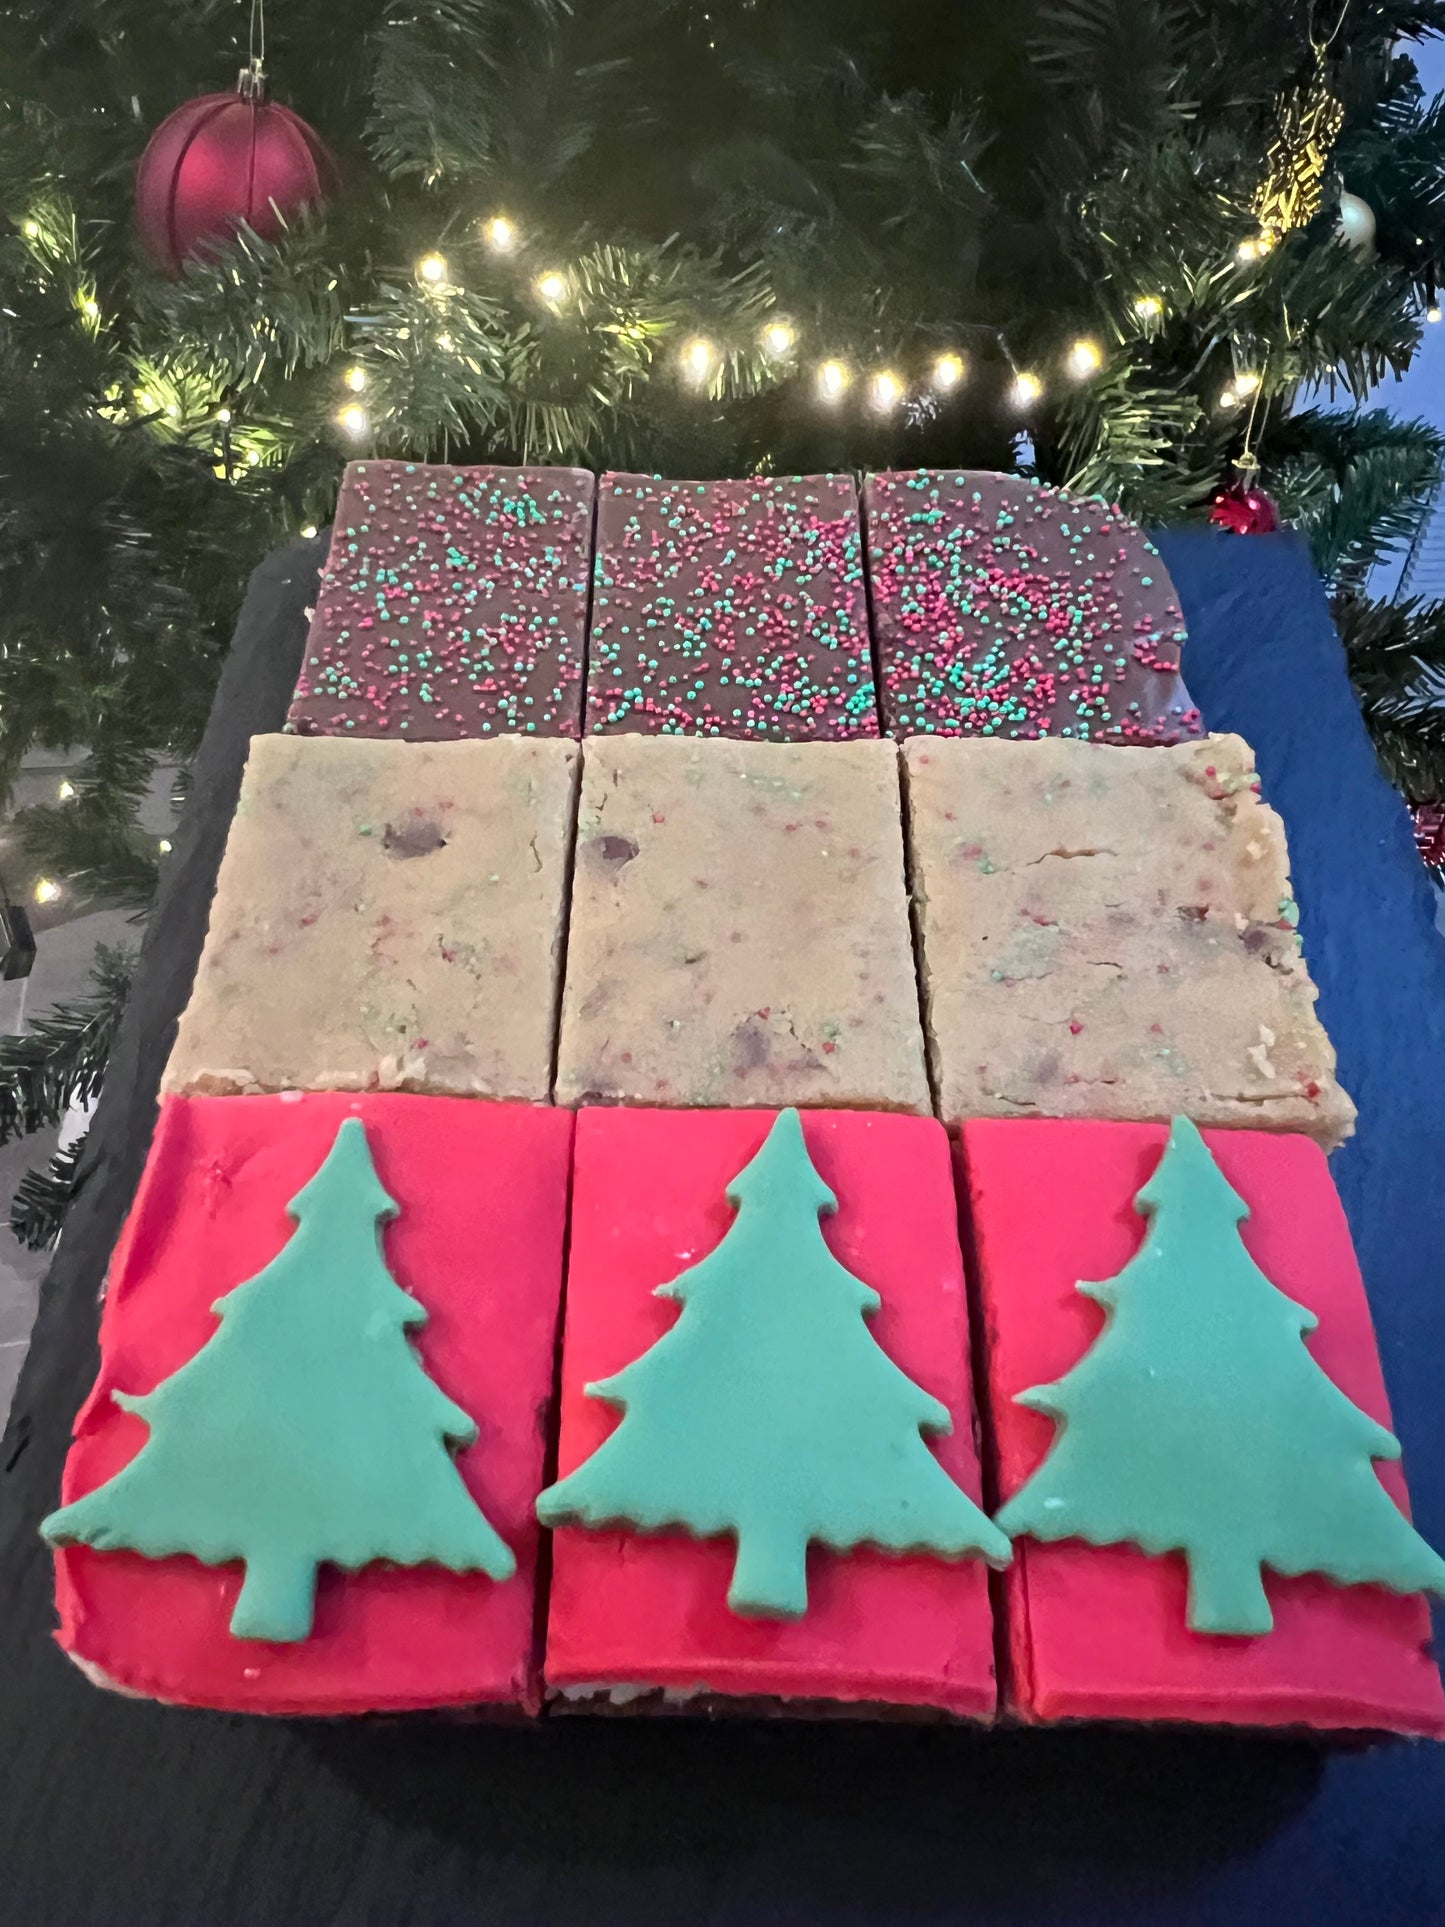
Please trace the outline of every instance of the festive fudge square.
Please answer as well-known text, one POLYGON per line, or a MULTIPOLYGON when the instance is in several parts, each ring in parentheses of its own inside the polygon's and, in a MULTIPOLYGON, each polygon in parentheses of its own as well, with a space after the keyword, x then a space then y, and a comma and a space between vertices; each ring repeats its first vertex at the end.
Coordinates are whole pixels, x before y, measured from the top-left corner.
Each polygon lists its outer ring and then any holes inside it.
POLYGON ((580 727, 588 570, 595 480, 585 471, 571 469, 457 468, 392 460, 348 464, 340 491, 330 551, 287 728, 303 734, 356 735, 414 741, 478 737, 501 731, 576 736, 580 727))
POLYGON ((884 730, 898 737, 927 733, 1031 738, 1046 735, 1110 741, 1172 742, 1199 732, 1199 721, 1178 674, 1185 630, 1176 594, 1161 558, 1142 532, 1116 509, 1006 474, 914 471, 869 476, 864 494, 884 730))
POLYGON ((165 1090, 220 1093, 291 1089, 409 1089, 439 1094, 546 1100, 549 1093, 576 747, 564 741, 515 739, 421 745, 265 736, 254 739, 220 873, 196 983, 164 1079, 165 1090))
MULTIPOLYGON (((309 1637, 238 1637, 228 1629, 242 1588, 243 1566, 71 1544, 56 1552, 59 1643, 95 1679, 128 1692, 189 1705, 278 1714, 486 1705, 537 1710, 534 1625, 538 1532, 531 1508, 541 1482, 560 1294, 572 1117, 561 1111, 405 1095, 166 1099, 137 1199, 113 1258, 101 1321, 99 1378, 78 1417, 61 1493, 68 1506, 150 1453, 153 1476, 118 1513, 122 1527, 197 1534, 157 1475, 192 1468, 218 1549, 240 1528, 229 1480, 239 1468, 266 1511, 327 1510, 334 1487, 348 1492, 379 1552, 400 1561, 436 1550, 420 1522, 449 1470, 428 1401, 458 1407, 477 1435, 455 1458, 479 1539, 497 1534, 516 1563, 510 1579, 428 1563, 321 1564, 309 1637), (380 1188, 396 1207, 389 1221, 375 1192, 334 1195, 319 1174, 346 1119, 360 1120, 380 1188), (194 1391, 186 1405, 183 1375, 151 1403, 149 1422, 111 1397, 148 1393, 189 1363, 194 1391), (292 1489, 265 1474, 276 1458, 290 1472, 301 1439, 311 1448, 292 1489), (309 1298, 324 1290, 309 1351, 298 1345, 309 1298), (332 1278, 316 1271, 317 1252, 341 1252, 332 1278), (312 1406, 328 1400, 329 1427, 319 1431, 312 1406), (286 1208, 298 1198, 300 1229, 286 1208)), ((245 1573, 264 1587, 258 1554, 245 1573)))
POLYGON ((612 1101, 687 1106, 808 1103, 925 1110, 929 1103, 906 901, 895 753, 884 743, 781 745, 635 736, 587 742, 580 804, 557 1081, 558 1102, 612 1101))
POLYGON ((1151 752, 1076 743, 914 739, 905 745, 910 840, 929 1049, 943 1117, 1046 1115, 1158 1120, 1182 1113, 1200 1123, 1306 1131, 1329 1148, 1351 1132, 1355 1108, 1335 1080, 1335 1054, 1314 1010, 1316 993, 1302 957, 1282 823, 1260 799, 1251 749, 1238 737, 1220 736, 1151 752))
MULTIPOLYGON (((744 1616, 727 1605, 737 1541, 568 1524, 554 1532, 545 1673, 550 1696, 568 1706, 713 1709, 727 1704, 929 1708, 983 1720, 994 1712, 993 1639, 986 1568, 980 1559, 888 1554, 867 1545, 846 1554, 814 1545, 806 1559, 806 1610, 798 1618, 744 1616)), ((751 1261, 743 1223, 752 1212, 764 1239, 778 1232, 779 1201, 749 1190, 744 1173, 776 1128, 773 1113, 594 1110, 579 1115, 574 1171, 558 1473, 563 1482, 616 1431, 618 1412, 583 1388, 622 1371, 672 1329, 697 1318, 702 1264, 721 1286, 720 1266, 738 1256, 744 1288, 751 1261), (656 1294, 673 1279, 682 1287, 674 1300, 656 1294), (738 1212, 726 1200, 737 1179, 738 1212)), ((895 1367, 946 1409, 952 1431, 916 1444, 975 1502, 980 1495, 969 1378, 967 1317, 947 1138, 935 1120, 884 1114, 809 1112, 801 1117, 807 1155, 838 1207, 820 1220, 827 1251, 881 1300, 867 1322, 872 1367, 892 1379, 895 1367)), ((860 1321, 858 1287, 835 1272, 817 1279, 827 1331, 792 1357, 755 1353, 770 1334, 739 1304, 735 1329, 710 1368, 697 1341, 680 1367, 699 1376, 679 1389, 691 1431, 710 1402, 709 1369, 725 1373, 725 1396, 735 1401, 739 1449, 790 1494, 800 1478, 807 1437, 788 1443, 808 1396, 810 1367, 831 1384, 836 1367, 832 1346, 860 1321)), ((622 1425, 654 1426, 660 1472, 688 1449, 637 1389, 622 1425)), ((862 1397, 836 1386, 851 1411, 861 1454, 874 1444, 873 1373, 862 1397)), ((788 1244, 790 1269, 813 1276, 811 1261, 788 1244)), ((851 1460, 839 1474, 845 1493, 860 1470, 851 1460)), ((805 1213, 816 1233, 817 1191, 808 1192, 805 1213)), ((885 1441, 903 1466, 902 1433, 885 1441)), ((659 1390, 661 1349, 649 1360, 659 1390)))
POLYGON ((831 475, 676 483, 639 475, 608 474, 600 486, 587 696, 587 729, 602 732, 672 732, 790 741, 878 735, 856 487, 851 478, 831 475))
POLYGON ((1096 1718, 1445 1733, 1445 1710, 1423 1597, 1373 1584, 1343 1585, 1314 1572, 1283 1578, 1267 1564, 1282 1528, 1300 1519, 1313 1532, 1337 1502, 1355 1535, 1403 1529, 1382 1508, 1408 1506, 1400 1465, 1368 1462, 1352 1435, 1391 1423, 1368 1308, 1343 1211, 1319 1147, 1303 1136, 1207 1130, 1202 1139, 1249 1215, 1238 1225, 1222 1185, 1204 1185, 1201 1216, 1186 1218, 1188 1191, 1158 1175, 1169 1127, 1105 1122, 979 1120, 964 1124, 961 1143, 986 1338, 989 1417, 1003 1498, 1019 1493, 1060 1435, 1054 1417, 1016 1402, 1019 1394, 1043 1385, 1068 1409, 1066 1469, 1022 1507, 1039 1520, 1074 1503, 1126 1533, 1133 1485, 1085 1494, 1087 1476, 1107 1477, 1109 1443, 1173 1505, 1170 1468, 1199 1504, 1197 1469, 1243 1546, 1258 1546, 1273 1630, 1254 1637, 1189 1631, 1187 1613, 1208 1611, 1220 1575, 1196 1571, 1191 1590, 1182 1553, 1148 1556, 1134 1543, 1038 1542, 1002 1513, 1016 1537, 1006 1584, 1012 1703, 1030 1721, 1096 1718), (1151 1227, 1135 1208, 1134 1197, 1151 1180, 1156 1203, 1151 1227), (1320 1321, 1280 1316, 1270 1285, 1320 1321), (1089 1353, 1092 1392, 1063 1380, 1089 1353), (1263 1348, 1251 1349, 1259 1316, 1277 1321, 1263 1348), (1076 1289, 1079 1281, 1108 1281, 1099 1300, 1076 1289), (1119 1435, 1100 1434, 1120 1409, 1127 1413, 1119 1435), (1153 1410, 1136 1437, 1128 1414, 1153 1410), (1362 1410, 1351 1415, 1319 1376, 1362 1410), (1157 1255, 1124 1269, 1151 1240, 1157 1255))

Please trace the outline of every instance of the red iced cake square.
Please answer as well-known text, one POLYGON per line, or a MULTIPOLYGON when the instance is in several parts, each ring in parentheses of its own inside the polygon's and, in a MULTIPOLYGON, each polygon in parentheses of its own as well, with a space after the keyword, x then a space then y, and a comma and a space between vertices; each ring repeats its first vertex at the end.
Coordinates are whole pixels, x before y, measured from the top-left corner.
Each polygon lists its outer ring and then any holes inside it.
MULTIPOLYGON (((737 1539, 570 1524, 554 1532, 545 1674, 553 1704, 652 1711, 746 1706, 769 1710, 943 1713, 988 1721, 996 1704, 987 1568, 980 1558, 889 1554, 869 1545, 845 1554, 812 1544, 806 1560, 806 1610, 794 1619, 743 1616, 727 1605, 737 1539)), ((793 1113, 600 1109, 580 1113, 574 1173, 557 1490, 618 1429, 618 1411, 583 1389, 622 1370, 692 1315, 694 1306, 654 1295, 713 1255, 715 1266, 752 1203, 735 1212, 725 1195, 779 1125, 792 1125, 793 1113)), ((802 1134, 813 1170, 838 1203, 820 1219, 828 1253, 882 1300, 866 1325, 885 1358, 946 1409, 952 1430, 919 1445, 974 1502, 980 1487, 968 1362, 968 1324, 949 1151, 945 1134, 934 1120, 902 1115, 815 1111, 802 1113, 802 1134)), ((747 1432, 764 1375, 744 1333, 728 1359, 740 1437, 747 1432)), ((786 1484, 793 1467, 779 1451, 777 1477, 786 1484)), ((829 1290, 855 1290, 834 1270, 829 1290)), ((788 1369, 806 1380, 807 1359, 788 1369)), ((841 1315, 857 1316, 853 1296, 841 1315)))
MULTIPOLYGON (((561 1283, 572 1116, 554 1109, 406 1095, 287 1094, 282 1096, 166 1098, 137 1198, 112 1260, 100 1331, 100 1376, 79 1414, 61 1488, 66 1507, 103 1488, 130 1462, 161 1451, 226 1462, 233 1438, 204 1423, 174 1395, 212 1347, 206 1403, 235 1406, 245 1427, 281 1428, 244 1446, 256 1463, 296 1464, 303 1495, 317 1458, 290 1441, 316 1438, 312 1415, 285 1386, 285 1356, 266 1372, 266 1322, 288 1314, 303 1286, 307 1238, 344 1251, 343 1280, 376 1261, 372 1212, 386 1274, 377 1281, 387 1328, 380 1337, 343 1287, 321 1304, 316 1355, 299 1376, 318 1390, 335 1370, 357 1429, 352 1468, 375 1448, 395 1463, 408 1441, 439 1413, 463 1439, 471 1421, 477 1437, 451 1460, 433 1435, 425 1465, 466 1532, 498 1535, 516 1562, 510 1579, 428 1563, 319 1564, 310 1636, 238 1637, 230 1629, 244 1567, 71 1542, 56 1551, 59 1644, 98 1682, 166 1702, 286 1716, 442 1707, 538 1708, 535 1496, 542 1479, 561 1283), (355 1211, 327 1215, 317 1174, 345 1145, 374 1171, 355 1211), (148 1400, 149 1422, 111 1397, 149 1394, 165 1380, 174 1396, 148 1400), (378 1344, 396 1399, 367 1397, 378 1344), (265 1272, 273 1295, 260 1307, 255 1280, 265 1272), (219 1319, 211 1308, 239 1285, 233 1304, 219 1319), (220 1331, 228 1332, 230 1365, 220 1359, 220 1331), (232 1328, 250 1319, 245 1344, 232 1328)), ((392 1528, 396 1559, 419 1556, 407 1519, 415 1484, 408 1459, 392 1528)), ((364 1525, 373 1493, 366 1477, 350 1478, 364 1525)), ((146 1511, 179 1532, 171 1512, 148 1491, 146 1511)))
MULTIPOLYGON (((1188 1630, 1186 1616, 1199 1611, 1182 1553, 1149 1556, 1133 1543, 1042 1542, 1020 1531, 1004 1507, 1002 1521, 1017 1533, 1006 1584, 1010 1708, 1027 1721, 1106 1719, 1445 1734, 1445 1700, 1432 1654, 1430 1616, 1423 1596, 1374 1584, 1341 1585, 1313 1570, 1284 1578, 1260 1555, 1273 1630, 1249 1637, 1188 1630)), ((962 1146, 985 1331, 990 1426, 1002 1499, 1019 1494, 1069 1427, 1076 1451, 1089 1418, 1061 1380, 1123 1333, 1125 1296, 1156 1274, 1119 1275, 1164 1225, 1169 1207, 1157 1184, 1169 1126, 1097 1121, 976 1120, 962 1125, 962 1146), (1071 1406, 1067 1428, 1015 1399, 1035 1386, 1071 1406), (1076 1289, 1078 1281, 1105 1281, 1119 1320, 1106 1337, 1104 1305, 1076 1289), (1147 1182, 1156 1196, 1151 1228, 1133 1202, 1147 1182)), ((1367 1302, 1345 1217, 1320 1147, 1302 1136, 1220 1129, 1201 1133, 1218 1173, 1249 1210, 1237 1229, 1248 1258, 1277 1290, 1319 1320, 1315 1329, 1269 1297, 1271 1319, 1284 1318, 1281 1344, 1300 1345, 1359 1412, 1350 1413, 1323 1387, 1330 1422, 1389 1427, 1390 1415, 1367 1302)), ((1280 1432, 1251 1424, 1251 1399, 1277 1410, 1243 1364, 1235 1378, 1213 1367, 1222 1424, 1279 1448, 1280 1432)), ((1309 1464, 1311 1483, 1341 1472, 1336 1456, 1302 1433, 1286 1434, 1309 1464)), ((1382 1457, 1373 1466, 1386 1495, 1408 1512, 1401 1466, 1382 1457)), ((1372 1509, 1369 1460, 1363 1453, 1349 1472, 1354 1499, 1372 1509)), ((1151 1445, 1156 1463, 1179 1455, 1161 1428, 1151 1445)), ((1209 1207, 1232 1224, 1234 1205, 1220 1184, 1209 1207)), ((1242 1519, 1259 1520, 1257 1491, 1233 1501, 1242 1519)), ((1137 1440, 1137 1463, 1150 1460, 1151 1439, 1137 1440)))

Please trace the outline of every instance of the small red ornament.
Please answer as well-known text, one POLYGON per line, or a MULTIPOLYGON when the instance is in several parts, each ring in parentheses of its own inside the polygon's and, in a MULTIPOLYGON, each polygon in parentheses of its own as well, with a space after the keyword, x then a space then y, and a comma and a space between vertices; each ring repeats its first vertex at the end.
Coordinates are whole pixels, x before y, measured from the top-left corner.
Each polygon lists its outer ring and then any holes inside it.
POLYGON ((267 239, 275 239, 287 218, 304 205, 323 201, 334 178, 334 163, 315 131, 290 110, 267 99, 259 60, 241 71, 236 92, 205 95, 178 108, 155 130, 139 162, 136 186, 137 221, 143 242, 159 266, 177 275, 183 261, 210 241, 222 240, 243 221, 267 239))
POLYGON ((1241 535, 1268 534, 1281 528, 1281 519, 1277 505, 1252 475, 1238 477, 1221 487, 1214 497, 1210 513, 1210 522, 1241 535))
POLYGON ((1422 859, 1428 866, 1445 868, 1445 803, 1422 803, 1412 806, 1415 840, 1422 859))

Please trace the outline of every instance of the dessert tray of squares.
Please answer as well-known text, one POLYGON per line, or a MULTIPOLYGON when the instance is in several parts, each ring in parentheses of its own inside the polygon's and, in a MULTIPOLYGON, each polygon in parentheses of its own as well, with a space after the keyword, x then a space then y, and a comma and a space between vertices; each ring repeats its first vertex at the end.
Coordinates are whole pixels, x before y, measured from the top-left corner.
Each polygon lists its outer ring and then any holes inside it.
POLYGON ((1181 679, 1185 625, 1160 555, 1116 510, 1003 475, 961 472, 729 481, 365 462, 348 469, 287 728, 254 740, 142 1182, 107 1274, 98 1365, 50 1517, 61 1647, 98 1685, 160 1701, 263 1715, 688 1716, 1189 1723, 1335 1735, 1445 1736, 1426 1595, 1445 1593, 1445 1563, 1414 1530, 1364 1288, 1327 1159, 1354 1123, 1304 957, 1284 834, 1241 738, 1207 733, 1181 679))

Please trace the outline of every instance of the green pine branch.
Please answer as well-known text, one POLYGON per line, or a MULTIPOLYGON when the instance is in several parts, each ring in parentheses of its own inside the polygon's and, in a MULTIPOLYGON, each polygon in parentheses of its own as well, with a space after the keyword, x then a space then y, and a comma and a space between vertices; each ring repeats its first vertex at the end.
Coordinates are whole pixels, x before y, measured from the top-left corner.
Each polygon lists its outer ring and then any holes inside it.
POLYGON ((8 1217, 9 1227, 21 1246, 37 1251, 51 1248, 58 1239, 78 1185, 79 1166, 88 1138, 88 1131, 54 1153, 45 1165, 29 1168, 22 1176, 11 1201, 8 1217))
POLYGON ((1445 801, 1445 602, 1426 604, 1414 598, 1398 603, 1373 602, 1349 596, 1336 604, 1336 616, 1350 672, 1382 763, 1392 782, 1413 802, 1445 801))
POLYGON ((71 1103, 90 1103, 98 1095, 108 1057, 128 997, 135 960, 129 951, 102 945, 97 948, 91 974, 92 990, 76 1000, 56 1005, 46 1016, 33 1020, 28 1030, 18 1036, 0 1037, 0 1145, 59 1122, 71 1103))

